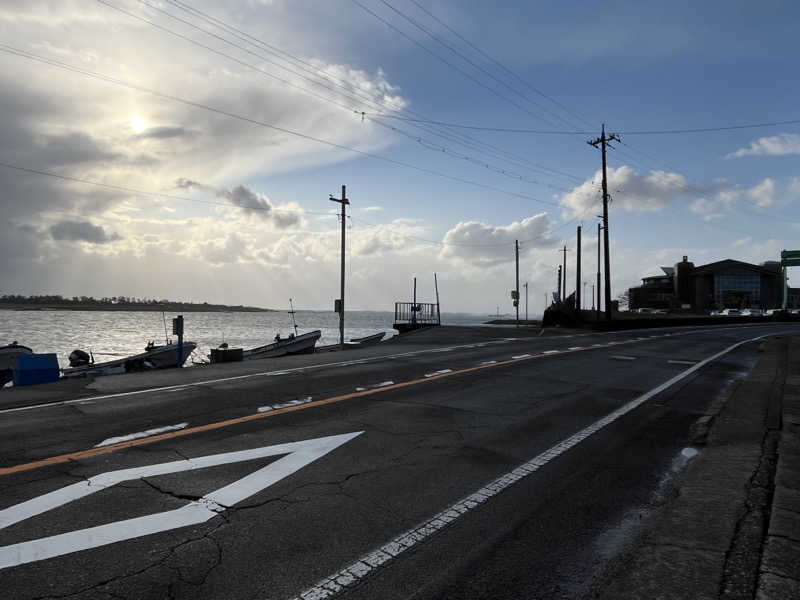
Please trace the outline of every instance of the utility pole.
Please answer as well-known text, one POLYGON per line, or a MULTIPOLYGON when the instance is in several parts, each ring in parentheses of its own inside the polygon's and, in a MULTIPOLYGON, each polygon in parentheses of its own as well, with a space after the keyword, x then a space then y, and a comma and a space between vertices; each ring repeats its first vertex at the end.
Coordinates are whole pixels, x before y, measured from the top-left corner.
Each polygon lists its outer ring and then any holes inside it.
POLYGON ((602 162, 602 180, 603 202, 603 225, 604 239, 605 295, 605 311, 607 320, 612 320, 612 315, 610 280, 609 228, 608 217, 608 201, 609 197, 607 184, 606 151, 608 142, 613 141, 620 141, 619 137, 615 134, 611 134, 606 137, 605 129, 603 124, 600 138, 586 142, 595 147, 601 146, 602 162))
POLYGON ((575 307, 578 318, 580 318, 581 302, 580 292, 581 278, 581 237, 582 227, 578 224, 577 229, 576 258, 576 278, 575 307))
POLYGON ((563 302, 562 293, 562 267, 560 264, 558 267, 558 293, 557 295, 559 303, 563 302))
POLYGON ((558 251, 563 253, 563 270, 561 271, 561 275, 563 279, 563 285, 560 287, 563 291, 563 296, 562 301, 566 301, 567 295, 566 258, 566 252, 568 251, 566 245, 564 245, 563 249, 558 251))
POLYGON ((441 325, 440 301, 439 299, 438 284, 437 275, 438 274, 434 273, 435 291, 436 296, 437 312, 437 324, 441 325))
POLYGON ((344 322, 345 300, 345 247, 346 225, 346 205, 351 204, 346 197, 346 186, 342 184, 341 191, 341 199, 337 199, 330 195, 329 200, 336 202, 341 204, 341 259, 340 290, 340 298, 335 304, 339 314, 340 346, 343 351, 344 347, 344 322))
POLYGON ((516 311, 516 327, 519 328, 519 244, 518 240, 515 240, 515 266, 516 270, 515 285, 515 296, 513 304, 514 304, 516 311))
POLYGON ((588 282, 587 281, 583 281, 583 285, 582 304, 582 308, 583 306, 585 311, 586 309, 586 300, 585 296, 586 288, 588 282))
MULTIPOLYGON (((598 247, 597 270, 597 283, 596 287, 597 295, 597 302, 595 320, 599 322, 599 315, 601 304, 601 238, 602 224, 598 222, 598 230, 597 239, 598 247)), ((593 298, 593 305, 594 303, 594 296, 593 298)))
POLYGON ((526 324, 527 326, 528 316, 528 282, 524 282, 524 286, 526 294, 525 311, 525 318, 526 324))
POLYGON ((592 309, 594 312, 595 308, 595 284, 592 284, 592 309))

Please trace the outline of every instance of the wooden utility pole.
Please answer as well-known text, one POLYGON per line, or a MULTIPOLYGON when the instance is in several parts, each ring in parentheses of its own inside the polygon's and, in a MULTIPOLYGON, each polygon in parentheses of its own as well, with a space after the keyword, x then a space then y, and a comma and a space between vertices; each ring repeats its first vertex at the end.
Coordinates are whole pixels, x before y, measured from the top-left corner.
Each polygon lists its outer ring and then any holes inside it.
POLYGON ((609 198, 607 182, 606 151, 608 142, 613 141, 620 141, 619 137, 615 134, 606 135, 603 123, 600 138, 586 142, 596 148, 601 146, 602 164, 603 217, 604 252, 605 282, 605 311, 607 321, 612 319, 611 291, 610 284, 610 265, 609 242, 608 203, 609 198))
POLYGON ((330 195, 329 200, 336 202, 341 204, 341 259, 340 290, 340 296, 339 301, 335 303, 339 313, 340 347, 344 350, 344 322, 345 300, 345 247, 346 225, 346 205, 350 204, 346 196, 346 186, 342 184, 341 191, 341 199, 337 199, 330 195))
POLYGON ((557 287, 558 291, 557 295, 559 303, 563 301, 562 294, 562 267, 560 264, 558 267, 558 285, 557 287))
MULTIPOLYGON (((601 304, 601 238, 602 224, 598 222, 597 244, 598 242, 597 267, 597 283, 596 285, 597 301, 595 320, 599 320, 599 315, 601 304)), ((594 295, 594 285, 593 287, 593 297, 594 295)), ((594 296, 593 298, 593 305, 594 303, 594 296)))
POLYGON ((516 269, 515 286, 515 293, 514 304, 516 311, 516 327, 519 327, 519 244, 518 240, 515 240, 515 265, 516 269))
POLYGON ((576 314, 580 315, 581 305, 580 291, 581 287, 581 235, 582 227, 578 224, 577 229, 576 258, 576 281, 575 304, 576 314))
POLYGON ((558 251, 563 252, 563 268, 561 274, 563 281, 561 288, 563 291, 563 296, 562 301, 566 301, 567 295, 567 281, 566 258, 567 248, 565 244, 563 249, 558 251))

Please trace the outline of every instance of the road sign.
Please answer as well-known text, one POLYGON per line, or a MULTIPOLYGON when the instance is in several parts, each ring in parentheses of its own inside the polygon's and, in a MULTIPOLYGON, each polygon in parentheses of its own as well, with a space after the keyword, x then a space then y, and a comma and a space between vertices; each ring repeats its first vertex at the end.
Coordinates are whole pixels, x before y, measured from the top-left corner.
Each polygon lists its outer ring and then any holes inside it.
POLYGON ((783 250, 781 253, 781 259, 800 259, 800 250, 783 250))
POLYGON ((790 266, 800 266, 800 257, 796 258, 785 258, 781 260, 781 266, 787 267, 790 266))
POLYGON ((363 433, 359 431, 350 433, 215 455, 107 472, 15 505, 0 511, 0 530, 123 482, 133 480, 280 455, 285 456, 228 485, 211 492, 180 508, 0 547, 0 569, 38 561, 148 535, 207 522, 230 507, 259 492, 363 433))

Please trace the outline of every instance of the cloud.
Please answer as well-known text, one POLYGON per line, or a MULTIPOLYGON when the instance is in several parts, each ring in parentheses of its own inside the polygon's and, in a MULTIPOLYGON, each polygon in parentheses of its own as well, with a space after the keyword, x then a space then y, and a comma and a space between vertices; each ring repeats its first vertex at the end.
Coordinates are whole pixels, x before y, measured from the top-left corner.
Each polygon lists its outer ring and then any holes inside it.
MULTIPOLYGON (((607 171, 609 192, 614 203, 614 208, 629 211, 660 211, 678 197, 685 195, 690 188, 684 175, 662 171, 652 171, 647 174, 639 174, 629 166, 624 165, 617 168, 609 167, 607 171)), ((590 210, 601 205, 601 192, 599 184, 603 175, 599 170, 592 179, 586 181, 561 197, 560 202, 565 208, 564 215, 567 219, 586 215, 590 210)))
POLYGON ((378 206, 368 206, 361 208, 362 211, 367 212, 375 212, 382 211, 384 207, 378 206))
POLYGON ((549 222, 547 213, 542 213, 502 226, 494 226, 476 221, 460 222, 446 232, 443 239, 444 247, 440 253, 440 258, 478 265, 491 266, 514 260, 514 240, 520 240, 522 253, 526 253, 536 248, 549 248, 554 246, 555 240, 548 234, 549 222))
POLYGON ((183 138, 198 136, 198 132, 177 126, 159 126, 147 128, 142 132, 133 136, 136 139, 162 139, 183 138))
POLYGON ((729 154, 724 157, 729 159, 747 156, 777 156, 795 154, 800 154, 800 134, 792 134, 784 133, 777 136, 763 137, 751 142, 748 147, 741 148, 729 154))
POLYGON ((50 227, 50 234, 54 240, 65 241, 83 241, 95 244, 104 244, 121 239, 117 233, 107 234, 103 227, 95 225, 86 221, 63 220, 55 224, 50 227))
POLYGON ((768 177, 760 183, 749 189, 747 192, 748 197, 754 200, 758 208, 765 208, 773 204, 775 197, 775 181, 768 177))
POLYGON ((188 189, 196 188, 209 191, 218 197, 226 199, 233 205, 242 209, 247 213, 254 215, 263 220, 271 222, 277 229, 284 229, 302 223, 301 208, 293 204, 276 208, 265 195, 256 192, 244 185, 238 185, 231 189, 214 187, 185 178, 181 178, 176 181, 177 188, 188 189))

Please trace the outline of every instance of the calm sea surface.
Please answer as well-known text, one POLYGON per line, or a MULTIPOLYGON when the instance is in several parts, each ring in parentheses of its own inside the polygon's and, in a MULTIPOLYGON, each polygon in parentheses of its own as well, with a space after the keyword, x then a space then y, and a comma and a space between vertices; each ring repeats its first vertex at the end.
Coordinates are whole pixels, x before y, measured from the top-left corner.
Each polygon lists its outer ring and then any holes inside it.
MULTIPOLYGON (((0 346, 15 340, 39 353, 57 353, 61 367, 67 366, 69 353, 77 348, 93 352, 98 362, 142 352, 150 339, 162 344, 165 339, 165 327, 161 312, 83 311, 63 311, 49 310, 23 311, 0 310, 0 346)), ((272 342, 277 332, 284 338, 293 331, 291 315, 283 312, 246 313, 193 312, 184 314, 185 326, 184 339, 196 342, 199 346, 186 365, 205 359, 210 349, 225 341, 232 347, 250 348, 272 342)), ((397 333, 392 328, 394 312, 353 311, 345 314, 345 339, 365 336, 385 330, 387 338, 397 333)), ((338 343, 338 315, 332 312, 314 311, 297 311, 296 316, 299 334, 318 329, 323 333, 318 345, 338 343)), ((478 325, 488 320, 488 316, 442 313, 443 324, 458 325, 478 325)), ((171 337, 171 320, 176 314, 166 313, 167 334, 171 337)))

